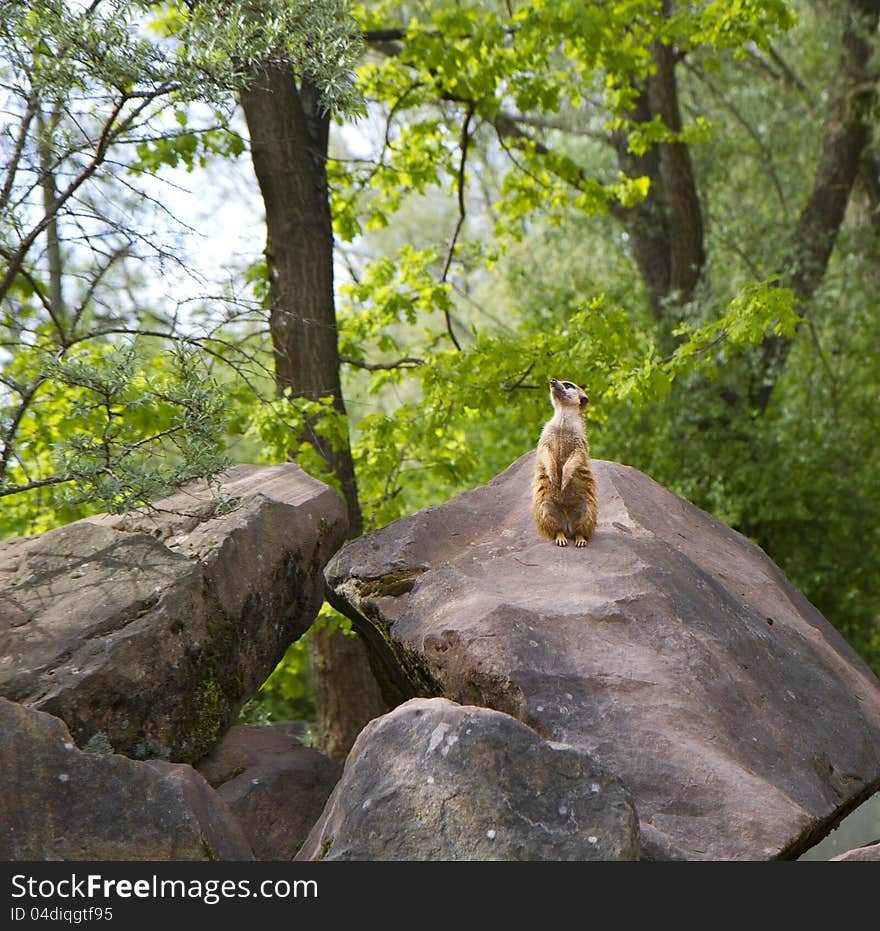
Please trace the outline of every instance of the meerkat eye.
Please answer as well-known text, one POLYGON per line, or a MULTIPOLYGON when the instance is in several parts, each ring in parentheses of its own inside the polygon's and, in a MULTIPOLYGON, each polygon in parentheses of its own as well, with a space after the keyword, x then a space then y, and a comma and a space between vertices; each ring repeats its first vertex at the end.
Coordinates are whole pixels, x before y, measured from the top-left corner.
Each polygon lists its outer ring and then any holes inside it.
POLYGON ((574 387, 573 383, 568 382, 564 382, 563 385, 566 389, 571 389, 574 387))

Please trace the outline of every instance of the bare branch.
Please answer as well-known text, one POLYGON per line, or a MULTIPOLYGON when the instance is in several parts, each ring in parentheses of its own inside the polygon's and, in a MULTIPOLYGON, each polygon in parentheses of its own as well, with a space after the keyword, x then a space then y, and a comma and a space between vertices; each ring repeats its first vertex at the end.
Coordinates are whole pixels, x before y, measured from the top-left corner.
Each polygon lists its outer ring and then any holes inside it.
POLYGON ((45 379, 40 378, 32 385, 25 389, 21 395, 21 399, 9 425, 3 436, 3 448, 0 457, 0 484, 3 480, 13 453, 13 441, 23 418, 27 410, 45 379))
MULTIPOLYGON (((458 240, 466 218, 465 190, 466 180, 466 167, 470 138, 470 126, 474 113, 474 106, 468 106, 462 128, 460 144, 460 159, 457 176, 457 186, 458 218, 449 244, 440 279, 441 285, 446 283, 458 240)), ((446 308, 444 312, 448 334, 457 350, 461 350, 461 346, 453 330, 450 311, 446 308)))
POLYGON ((22 240, 9 258, 9 265, 0 283, 0 301, 5 297, 20 271, 24 259, 38 237, 50 224, 61 208, 88 179, 92 177, 103 162, 110 147, 120 134, 126 131, 143 111, 156 99, 174 90, 173 85, 165 84, 148 93, 133 94, 123 93, 113 107, 105 122, 91 158, 63 191, 59 193, 42 217, 22 240), (115 126, 126 104, 136 97, 141 102, 115 126))
POLYGON ((51 301, 43 292, 41 284, 35 280, 28 270, 23 265, 18 273, 25 279, 44 308, 47 312, 58 335, 59 344, 63 346, 66 338, 64 329, 62 324, 58 317, 51 301))
POLYGON ((788 208, 785 193, 773 162, 773 153, 765 144, 757 132, 734 104, 730 102, 704 71, 685 59, 684 64, 687 69, 696 76, 734 117, 746 131, 758 148, 762 164, 766 169, 776 192, 784 217, 788 219, 788 208))
POLYGON ((415 357, 404 357, 393 362, 383 363, 371 363, 342 355, 339 362, 369 371, 380 371, 419 367, 425 364, 425 360, 415 357))
POLYGON ((525 382, 526 379, 532 371, 535 365, 535 361, 532 361, 515 382, 508 382, 502 385, 502 390, 510 392, 509 391, 526 388, 531 389, 537 388, 539 386, 533 385, 526 385, 525 382))
POLYGON ((6 176, 0 196, 0 208, 5 207, 9 200, 29 129, 37 111, 35 95, 31 94, 24 114, 22 118, 7 168, 6 176))
POLYGON ((71 320, 71 334, 75 334, 79 323, 85 311, 92 300, 101 281, 114 264, 131 253, 132 243, 127 243, 114 251, 91 279, 81 300, 71 320))
POLYGON ((179 432, 185 428, 180 424, 130 444, 126 446, 125 453, 128 454, 133 451, 157 440, 179 432))
POLYGON ((0 485, 0 498, 32 490, 38 488, 56 485, 69 482, 74 481, 74 477, 70 476, 56 476, 47 479, 31 481, 21 485, 4 487, 0 485))

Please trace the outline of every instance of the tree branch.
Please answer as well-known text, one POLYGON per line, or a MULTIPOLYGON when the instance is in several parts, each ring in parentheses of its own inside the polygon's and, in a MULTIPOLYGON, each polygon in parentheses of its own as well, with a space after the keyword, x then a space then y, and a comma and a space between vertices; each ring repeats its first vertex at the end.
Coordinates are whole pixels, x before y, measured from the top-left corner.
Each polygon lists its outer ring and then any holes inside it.
POLYGON ((29 129, 37 111, 35 94, 31 93, 26 109, 21 121, 7 168, 6 176, 0 196, 0 209, 4 208, 9 200, 29 129))
POLYGON ((25 389, 21 395, 21 399, 3 436, 3 448, 0 457, 0 485, 3 482, 14 450, 13 441, 23 418, 34 397, 45 379, 41 377, 32 385, 25 389))
POLYGON ((684 62, 685 67, 702 82, 746 131, 758 148, 762 161, 762 165, 766 168, 778 197, 784 217, 788 218, 788 205, 782 185, 773 163, 773 153, 764 143, 760 136, 735 105, 731 103, 703 70, 694 66, 687 58, 684 62))
POLYGON ((342 355, 339 362, 358 368, 369 371, 381 371, 408 368, 413 368, 421 366, 425 364, 425 360, 415 357, 403 357, 393 362, 383 363, 371 363, 342 355))
POLYGON ((74 481, 74 476, 57 476, 46 479, 31 481, 21 485, 4 487, 0 485, 0 498, 9 496, 14 494, 21 493, 35 489, 74 481))
POLYGON ((88 179, 92 177, 103 162, 111 145, 137 118, 153 101, 174 89, 173 85, 164 84, 150 92, 124 93, 114 105, 104 124, 91 158, 64 190, 60 192, 41 218, 32 228, 10 255, 8 267, 0 283, 0 301, 5 297, 18 274, 25 257, 38 237, 53 221, 62 207, 88 179), (127 103, 136 98, 140 102, 118 125, 114 125, 127 103))
MULTIPOLYGON (((470 126, 474 113, 474 109, 472 105, 467 108, 463 124, 460 143, 460 158, 457 176, 457 188, 458 218, 448 248, 440 278, 441 285, 446 283, 458 240, 466 218, 465 189, 466 179, 465 175, 470 136, 470 126)), ((450 310, 444 309, 447 331, 456 349, 461 350, 461 346, 453 330, 450 310)))

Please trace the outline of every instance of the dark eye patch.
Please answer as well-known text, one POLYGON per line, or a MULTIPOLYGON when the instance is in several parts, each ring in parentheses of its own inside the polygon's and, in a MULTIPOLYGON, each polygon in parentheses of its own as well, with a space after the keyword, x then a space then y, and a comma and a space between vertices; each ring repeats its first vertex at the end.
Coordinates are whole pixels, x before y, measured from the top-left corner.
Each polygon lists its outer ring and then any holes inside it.
POLYGON ((573 383, 568 382, 564 382, 563 385, 565 388, 570 389, 574 387, 573 383))

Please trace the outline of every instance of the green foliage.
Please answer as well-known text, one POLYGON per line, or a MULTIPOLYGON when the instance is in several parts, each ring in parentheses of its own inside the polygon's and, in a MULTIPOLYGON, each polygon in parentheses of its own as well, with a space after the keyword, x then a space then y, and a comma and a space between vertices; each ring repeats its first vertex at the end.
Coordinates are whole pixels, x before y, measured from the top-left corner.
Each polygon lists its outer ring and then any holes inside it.
POLYGON ((327 107, 347 112, 357 106, 349 71, 360 49, 360 38, 343 0, 266 0, 244 3, 233 0, 203 0, 196 4, 175 0, 106 0, 88 5, 42 0, 22 4, 16 0, 1 0, 0 13, 4 35, 14 43, 33 50, 40 69, 29 74, 45 89, 64 93, 100 84, 130 93, 144 87, 173 89, 180 100, 203 99, 222 104, 229 92, 242 85, 261 62, 271 57, 287 59, 298 74, 308 77, 321 90, 327 107))
POLYGON ((261 460, 267 462, 294 460, 306 471, 339 490, 339 482, 313 444, 307 440, 297 442, 296 438, 304 435, 307 427, 334 449, 341 449, 348 442, 347 422, 339 410, 334 407, 332 395, 313 401, 293 395, 287 388, 281 397, 259 403, 254 409, 245 435, 259 440, 261 460))
POLYGON ((204 168, 211 157, 238 158, 246 149, 245 143, 241 136, 229 128, 227 115, 219 111, 214 114, 216 126, 199 130, 188 129, 191 121, 185 109, 177 109, 174 114, 175 120, 182 129, 157 138, 143 139, 135 145, 136 158, 131 161, 129 169, 132 173, 143 172, 154 172, 164 165, 175 168, 182 164, 190 172, 197 168, 204 168))
MULTIPOLYGON (((624 402, 642 404, 666 397, 674 380, 724 363, 724 358, 759 342, 767 333, 792 332, 796 321, 790 292, 766 282, 745 287, 719 319, 693 330, 679 329, 681 340, 673 355, 661 360, 654 349, 649 328, 634 328, 629 310, 600 297, 521 319, 517 328, 477 333, 465 351, 432 347, 437 335, 422 336, 422 364, 369 373, 365 394, 379 397, 390 386, 403 401, 385 412, 373 412, 354 422, 353 444, 367 526, 379 526, 418 507, 440 502, 460 489, 487 479, 535 444, 541 423, 550 415, 545 389, 550 377, 576 377, 593 399, 592 421, 606 422, 624 402)), ((385 351, 418 345, 422 319, 415 311, 419 272, 410 283, 397 282, 394 292, 401 299, 390 316, 372 314, 367 306, 361 314, 341 314, 341 342, 351 339, 365 356, 375 358, 385 351), (387 325, 404 321, 411 326, 388 335, 387 325)))
POLYGON ((86 345, 64 356, 35 350, 17 355, 15 371, 19 374, 30 366, 36 374, 38 387, 24 412, 14 403, 0 407, 0 429, 8 429, 12 416, 19 416, 16 438, 17 453, 0 484, 0 496, 4 496, 2 535, 40 531, 76 516, 103 510, 120 513, 144 506, 180 484, 200 477, 210 481, 229 464, 224 451, 223 397, 199 353, 182 344, 165 353, 132 343, 86 345), (14 493, 40 481, 48 484, 36 501, 14 493))
MULTIPOLYGON (((49 4, 32 5, 33 23, 16 3, 5 28, 38 52, 41 86, 87 88, 90 61, 64 64, 59 49, 96 23, 114 40, 94 79, 141 89, 156 81, 176 81, 159 134, 138 138, 131 170, 151 173, 169 164, 196 172, 212 157, 237 156, 241 143, 228 122, 229 92, 256 61, 277 50, 320 87, 334 113, 355 113, 364 99, 379 143, 374 158, 331 160, 328 170, 335 234, 354 272, 338 289, 338 323, 349 423, 329 399, 257 398, 219 364, 227 394, 227 424, 246 439, 235 455, 273 462, 292 456, 314 475, 333 481, 312 443, 293 441, 309 430, 337 447, 350 435, 367 530, 490 478, 534 445, 550 410, 545 387, 550 376, 571 378, 589 390, 588 426, 595 454, 629 462, 756 540, 874 666, 880 669, 876 580, 880 575, 878 463, 877 248, 868 225, 841 236, 820 294, 801 308, 784 285, 790 230, 810 190, 836 42, 817 7, 778 0, 676 3, 665 17, 660 0, 411 3, 376 2, 349 9, 343 3, 212 3, 108 4, 106 19, 87 24, 49 4), (652 194, 647 177, 621 176, 614 147, 645 156, 668 144, 688 145, 704 205, 707 270, 690 304, 665 306, 658 321, 636 276, 631 244, 617 223, 652 194), (675 133, 659 119, 639 123, 631 114, 639 83, 652 71, 651 46, 657 41, 674 47, 685 126, 675 133), (768 336, 794 341, 766 409, 753 400, 767 387, 760 359, 768 336), (395 54, 360 54, 354 20, 365 30, 391 30, 395 54), (199 68, 212 77, 203 88, 186 83, 199 68), (145 7, 152 21, 149 37, 139 29, 145 7)), ((222 432, 216 419, 183 423, 184 402, 200 378, 172 376, 188 388, 171 389, 172 367, 144 343, 134 355, 91 353, 48 366, 16 348, 3 374, 19 386, 45 379, 19 430, 30 479, 72 469, 81 484, 120 508, 149 495, 141 439, 170 428, 171 464, 212 459, 206 434, 222 432), (116 485, 100 467, 106 435, 125 478, 116 485), (194 444, 177 449, 172 439, 193 434, 194 444)), ((295 644, 247 712, 249 719, 311 717, 304 645, 295 644)), ((83 503, 71 497, 4 506, 4 529, 37 529, 78 512, 83 503)), ((40 308, 43 275, 14 281, 14 313, 4 306, 3 326, 52 331, 40 308)), ((264 263, 242 276, 259 307, 268 303, 264 263)), ((197 403, 220 416, 207 395, 197 403)))
MULTIPOLYGON (((512 229, 537 210, 555 212, 572 203, 589 212, 602 212, 613 202, 629 207, 647 194, 647 179, 614 176, 586 170, 575 160, 511 126, 509 114, 574 115, 582 122, 585 110, 596 113, 586 118, 597 130, 624 132, 632 151, 642 153, 657 142, 700 142, 707 138, 708 125, 701 115, 677 133, 656 120, 638 124, 629 115, 638 82, 653 69, 650 48, 657 41, 711 56, 729 48, 739 53, 749 43, 764 48, 772 35, 793 25, 794 15, 784 1, 689 4, 663 17, 661 0, 618 0, 612 3, 563 0, 528 0, 518 3, 432 3, 415 5, 406 12, 405 37, 393 55, 368 60, 356 70, 363 97, 387 107, 386 144, 379 164, 361 171, 333 173, 337 231, 344 240, 376 224, 387 224, 389 212, 400 206, 401 190, 423 192, 426 185, 455 179, 459 166, 451 155, 462 108, 476 118, 476 132, 494 135, 517 170, 506 174, 497 208, 505 228, 512 229), (358 210, 352 202, 365 188, 368 222, 365 228, 355 220, 358 210), (438 113, 436 104, 447 103, 438 113)), ((368 32, 396 26, 400 5, 385 0, 354 7, 354 15, 368 32)))
POLYGON ((178 101, 201 100, 224 106, 230 93, 243 85, 263 60, 284 58, 298 75, 309 79, 320 91, 326 107, 338 112, 355 112, 359 104, 350 72, 361 49, 360 35, 344 0, 261 0, 257 3, 234 0, 201 0, 196 4, 178 0, 109 0, 88 4, 38 0, 24 4, 16 0, 0 0, 0 33, 9 45, 7 61, 28 62, 27 75, 33 87, 44 97, 71 96, 100 86, 135 96, 171 92, 178 101), (8 54, 20 48, 21 56, 8 54))
POLYGON ((315 709, 307 651, 306 637, 302 637, 290 646, 282 659, 251 701, 244 707, 239 715, 237 723, 254 724, 260 725, 275 721, 305 721, 310 722, 315 720, 315 709))
POLYGON ((324 603, 315 622, 307 633, 289 647, 282 659, 251 701, 242 709, 237 723, 264 724, 275 721, 297 721, 314 722, 316 713, 307 648, 309 635, 318 629, 339 630, 346 636, 353 635, 350 621, 324 603))
MULTIPOLYGON (((166 166, 196 170, 213 157, 236 157, 245 145, 230 125, 230 106, 237 91, 267 59, 286 61, 300 80, 310 81, 335 113, 355 113, 359 105, 350 70, 362 47, 359 33, 342 0, 264 0, 260 3, 208 0, 195 4, 173 0, 108 0, 87 4, 42 0, 0 0, 0 69, 4 110, 9 117, 0 200, 0 254, 8 265, 0 269, 0 495, 4 499, 2 533, 34 531, 100 508, 119 511, 141 506, 176 484, 198 477, 212 478, 226 465, 222 390, 241 391, 243 355, 212 320, 202 330, 193 312, 182 325, 177 311, 133 308, 128 317, 113 289, 126 293, 135 278, 126 262, 153 249, 162 264, 176 259, 149 226, 129 217, 129 210, 148 203, 169 211, 136 181, 166 166), (162 346, 145 338, 126 344, 120 334, 152 333, 162 346), (215 380, 210 373, 221 361, 226 367, 215 380)), ((333 432, 333 421, 322 417, 320 431, 333 432)))
MULTIPOLYGON (((401 222, 408 210, 433 212, 434 221, 451 230, 450 214, 428 197, 432 185, 459 188, 464 155, 470 239, 456 245, 453 264, 468 300, 439 275, 444 256, 430 233, 403 246, 392 235, 371 239, 379 256, 361 267, 339 313, 341 348, 346 357, 353 444, 366 527, 377 526, 491 477, 532 446, 549 411, 545 388, 548 376, 570 377, 587 387, 593 402, 587 416, 596 453, 630 462, 757 540, 875 667, 880 669, 876 559, 866 557, 863 541, 875 539, 878 525, 876 422, 877 371, 864 342, 878 291, 852 289, 852 282, 874 280, 860 267, 831 301, 821 297, 805 317, 779 279, 794 211, 809 189, 820 112, 806 108, 792 83, 783 94, 754 63, 756 54, 797 24, 790 3, 682 3, 666 21, 655 15, 660 4, 433 4, 416 7, 397 56, 368 61, 357 73, 365 96, 387 112, 386 142, 376 164, 333 166, 335 225, 343 241, 401 222), (505 133, 504 109, 560 116, 560 123, 623 133, 630 151, 641 155, 663 142, 690 146, 701 189, 706 191, 710 278, 691 305, 667 312, 677 323, 666 332, 652 319, 634 276, 628 245, 605 217, 610 207, 631 207, 648 195, 647 178, 620 178, 602 147, 550 131, 525 138, 505 133), (691 69, 680 85, 689 122, 676 134, 660 122, 636 123, 627 114, 636 80, 650 67, 647 47, 657 37, 688 53, 691 69), (795 340, 795 348, 766 413, 752 407, 760 348, 770 336, 795 340), (493 224, 470 224, 480 172, 493 224), (452 348, 443 319, 450 316, 467 345, 452 348), (475 116, 466 153, 460 126, 469 111, 475 116)), ((782 52, 824 79, 830 57, 826 25, 806 21, 782 52)), ((367 29, 393 24, 397 6, 372 4, 358 12, 367 29)))

